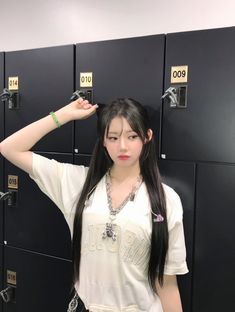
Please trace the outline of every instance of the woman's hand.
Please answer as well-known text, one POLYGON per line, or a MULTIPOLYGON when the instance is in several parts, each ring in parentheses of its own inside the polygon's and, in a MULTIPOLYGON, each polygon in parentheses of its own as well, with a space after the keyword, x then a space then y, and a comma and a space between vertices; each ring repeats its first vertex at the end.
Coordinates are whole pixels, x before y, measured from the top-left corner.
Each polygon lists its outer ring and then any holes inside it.
POLYGON ((70 121, 75 120, 85 119, 89 117, 94 114, 98 106, 97 104, 93 105, 88 102, 89 101, 82 99, 84 98, 80 98, 76 100, 65 106, 55 113, 59 115, 65 114, 68 118, 70 121))

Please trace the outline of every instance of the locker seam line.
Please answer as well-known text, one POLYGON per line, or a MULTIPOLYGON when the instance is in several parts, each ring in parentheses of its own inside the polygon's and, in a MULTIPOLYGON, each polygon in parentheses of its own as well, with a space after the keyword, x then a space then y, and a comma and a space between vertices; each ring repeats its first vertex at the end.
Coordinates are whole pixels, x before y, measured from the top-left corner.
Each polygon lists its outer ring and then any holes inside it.
POLYGON ((191 284, 191 309, 189 309, 193 312, 194 306, 194 281, 195 257, 195 253, 196 235, 196 217, 197 199, 197 190, 198 172, 198 163, 195 163, 195 172, 194 197, 194 210, 193 219, 194 217, 193 226, 194 229, 193 234, 193 240, 192 259, 192 270, 191 277, 192 275, 191 284))
POLYGON ((53 255, 48 254, 35 251, 34 251, 27 249, 14 246, 9 245, 5 245, 6 248, 14 249, 25 252, 37 255, 44 256, 55 259, 61 260, 63 261, 72 262, 72 259, 69 259, 53 255))
MULTIPOLYGON (((2 249, 2 278, 1 278, 3 289, 5 284, 4 282, 5 278, 5 265, 6 267, 5 258, 5 246, 3 243, 2 249)), ((6 112, 6 105, 4 101, 3 110, 3 134, 4 140, 6 137, 6 118, 5 120, 6 112)), ((6 86, 5 76, 6 74, 6 59, 5 57, 6 55, 4 51, 3 56, 3 75, 2 80, 3 78, 3 83, 4 89, 6 86)), ((2 213, 3 218, 2 223, 3 221, 3 231, 2 233, 3 237, 3 241, 4 243, 5 237, 5 211, 6 207, 4 202, 2 207, 3 209, 3 215, 2 213)), ((3 189, 6 190, 6 185, 5 180, 6 172, 5 168, 6 162, 4 157, 3 160, 3 189)))
MULTIPOLYGON (((159 132, 160 130, 159 137, 159 145, 158 158, 161 159, 162 149, 162 145, 163 127, 163 118, 164 102, 162 98, 161 101, 160 117, 160 121, 159 132)), ((164 40, 163 57, 163 72, 162 89, 162 96, 164 91, 165 85, 165 75, 166 57, 166 52, 167 46, 166 39, 166 35, 164 35, 164 40)))
MULTIPOLYGON (((6 117, 5 119, 6 113, 6 103, 4 100, 3 111, 3 117, 4 115, 3 122, 3 134, 4 140, 6 137, 6 117)), ((6 67, 5 57, 6 55, 4 51, 3 56, 3 81, 4 89, 6 86, 6 79, 5 81, 6 67)), ((6 190, 6 184, 5 180, 6 174, 5 165, 6 167, 6 161, 4 157, 3 160, 3 188, 5 192, 6 190)), ((3 238, 3 242, 5 239, 5 203, 3 203, 3 238)))
MULTIPOLYGON (((76 45, 73 45, 73 92, 75 92, 76 88, 77 81, 76 80, 76 69, 77 65, 76 50, 76 45)), ((75 158, 74 154, 75 144, 75 121, 73 121, 73 125, 72 130, 73 128, 72 134, 73 138, 72 136, 72 161, 74 165, 75 158)))
POLYGON ((182 158, 180 159, 168 158, 164 159, 160 158, 160 160, 164 161, 165 160, 169 161, 180 162, 195 163, 205 165, 205 164, 212 165, 222 165, 235 166, 235 162, 230 162, 214 161, 204 161, 200 160, 186 159, 182 158))

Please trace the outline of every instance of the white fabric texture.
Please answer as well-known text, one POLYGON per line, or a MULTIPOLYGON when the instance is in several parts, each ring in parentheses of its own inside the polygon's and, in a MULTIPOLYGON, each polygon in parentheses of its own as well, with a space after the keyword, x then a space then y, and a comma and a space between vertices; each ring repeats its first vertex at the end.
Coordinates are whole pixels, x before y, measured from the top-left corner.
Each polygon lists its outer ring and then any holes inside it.
MULTIPOLYGON (((117 236, 116 242, 109 238, 102 239, 102 234, 109 219, 109 213, 105 183, 105 178, 102 178, 84 210, 83 217, 82 242, 80 272, 80 281, 75 286, 76 290, 88 309, 93 312, 162 312, 160 300, 150 289, 146 273, 149 252, 151 232, 151 214, 150 205, 145 184, 142 183, 133 201, 129 201, 118 214, 115 221, 117 236)), ((73 229, 73 221, 77 203, 88 171, 87 167, 61 163, 33 153, 33 173, 31 177, 38 185, 41 190, 57 205, 64 215, 72 235, 73 229)), ((182 219, 183 211, 180 199, 176 192, 170 187, 163 184, 167 206, 167 215, 169 235, 169 247, 164 274, 171 275, 187 273, 186 254, 182 219)))

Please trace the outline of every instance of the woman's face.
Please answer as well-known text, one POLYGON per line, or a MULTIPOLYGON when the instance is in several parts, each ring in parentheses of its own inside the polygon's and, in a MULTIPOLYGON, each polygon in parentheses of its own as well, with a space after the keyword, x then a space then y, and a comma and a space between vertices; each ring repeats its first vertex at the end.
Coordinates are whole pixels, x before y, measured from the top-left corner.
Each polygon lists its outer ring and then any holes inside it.
POLYGON ((133 131, 126 119, 123 117, 114 117, 111 122, 108 132, 107 134, 107 130, 104 139, 104 144, 111 158, 116 166, 125 167, 139 166, 139 158, 143 147, 143 143, 141 139, 135 131, 133 131))

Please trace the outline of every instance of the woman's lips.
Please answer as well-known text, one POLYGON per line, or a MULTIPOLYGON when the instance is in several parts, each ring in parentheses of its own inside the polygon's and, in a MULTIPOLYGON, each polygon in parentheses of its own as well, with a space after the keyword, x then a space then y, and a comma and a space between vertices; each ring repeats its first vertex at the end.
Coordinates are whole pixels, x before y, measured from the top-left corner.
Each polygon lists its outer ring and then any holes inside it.
POLYGON ((130 156, 125 155, 122 155, 118 156, 118 159, 122 160, 126 160, 130 158, 130 156))

